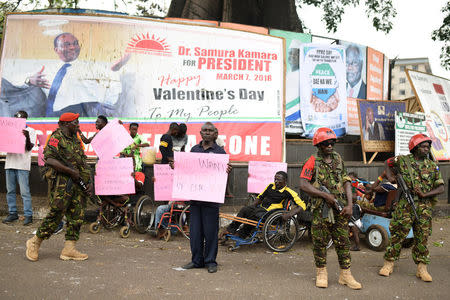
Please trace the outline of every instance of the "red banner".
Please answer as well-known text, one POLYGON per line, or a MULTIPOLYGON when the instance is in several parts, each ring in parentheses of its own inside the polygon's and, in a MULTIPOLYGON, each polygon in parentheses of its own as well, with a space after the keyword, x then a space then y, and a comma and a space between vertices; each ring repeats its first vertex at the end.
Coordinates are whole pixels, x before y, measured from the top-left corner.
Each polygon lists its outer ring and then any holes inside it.
MULTIPOLYGON (((214 125, 218 128, 219 136, 225 143, 224 149, 230 156, 230 160, 235 161, 273 161, 277 162, 282 160, 282 153, 283 145, 281 124, 268 122, 264 123, 244 123, 228 122, 220 123, 218 122, 214 125)), ((153 147, 159 148, 159 142, 162 135, 168 131, 169 124, 157 123, 141 123, 140 121, 139 126, 138 134, 142 135, 149 143, 153 147)), ((188 144, 185 151, 188 151, 193 146, 201 141, 200 130, 203 123, 187 123, 188 144)), ((49 134, 58 127, 56 123, 30 123, 29 126, 35 129, 38 134, 44 133, 49 134)), ((95 124, 80 122, 80 129, 86 137, 91 137, 96 133, 95 124)), ((95 156, 92 147, 86 144, 86 154, 90 156, 95 156)), ((129 122, 124 122, 125 129, 128 129, 129 122)))

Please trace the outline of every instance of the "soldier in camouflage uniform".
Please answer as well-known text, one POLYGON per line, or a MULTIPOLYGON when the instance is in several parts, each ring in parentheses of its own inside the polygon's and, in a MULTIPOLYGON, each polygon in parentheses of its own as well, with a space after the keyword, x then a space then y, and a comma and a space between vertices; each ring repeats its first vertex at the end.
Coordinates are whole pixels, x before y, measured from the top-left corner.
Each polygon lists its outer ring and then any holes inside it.
POLYGON ((313 252, 317 270, 316 285, 318 287, 326 288, 328 284, 326 265, 327 244, 331 235, 333 240, 338 258, 341 270, 339 278, 339 283, 347 286, 353 289, 362 289, 361 284, 354 279, 350 270, 351 261, 350 252, 350 244, 348 232, 348 219, 352 214, 352 200, 351 179, 347 174, 344 164, 340 155, 333 150, 333 146, 336 140, 336 136, 332 129, 326 128, 319 128, 314 135, 312 144, 318 148, 317 155, 312 155, 306 162, 303 167, 300 177, 300 189, 308 193, 311 197, 311 208, 313 216, 311 229, 313 245, 313 252), (339 201, 344 205, 344 208, 339 214, 336 209, 335 199, 339 201), (330 193, 320 190, 321 186, 326 187, 330 193), (325 215, 322 213, 325 209, 325 215))
MULTIPOLYGON (((87 184, 90 180, 90 169, 86 162, 86 157, 82 148, 81 142, 77 137, 76 133, 79 128, 78 119, 79 114, 69 113, 63 113, 59 120, 59 128, 53 132, 44 150, 44 154, 47 170, 45 174, 49 187, 49 193, 50 211, 38 229, 36 235, 27 241, 26 257, 32 261, 38 260, 38 251, 41 243, 44 239, 48 239, 54 232, 65 214, 67 221, 67 229, 65 237, 65 245, 61 253, 60 258, 64 260, 85 260, 89 255, 78 252, 75 248, 75 243, 79 238, 80 228, 83 222, 85 203, 86 205, 85 196, 81 188, 77 183, 81 180, 87 184)), ((88 194, 92 187, 89 183, 88 194)))
POLYGON ((383 266, 378 273, 383 276, 389 276, 393 271, 394 261, 398 259, 402 248, 402 244, 412 226, 414 234, 414 243, 412 249, 412 257, 417 266, 416 276, 424 281, 428 282, 432 282, 432 277, 427 271, 426 265, 430 263, 429 254, 427 247, 428 238, 431 234, 432 208, 436 201, 436 196, 444 191, 444 182, 436 164, 428 157, 431 145, 431 139, 427 136, 423 134, 417 134, 411 138, 409 145, 410 155, 402 155, 389 159, 386 164, 386 171, 389 181, 393 182, 397 179, 392 173, 400 172, 406 184, 412 193, 417 211, 418 219, 416 219, 412 208, 409 204, 404 196, 401 196, 392 215, 392 218, 389 229, 391 233, 391 239, 384 256, 385 261, 383 266))

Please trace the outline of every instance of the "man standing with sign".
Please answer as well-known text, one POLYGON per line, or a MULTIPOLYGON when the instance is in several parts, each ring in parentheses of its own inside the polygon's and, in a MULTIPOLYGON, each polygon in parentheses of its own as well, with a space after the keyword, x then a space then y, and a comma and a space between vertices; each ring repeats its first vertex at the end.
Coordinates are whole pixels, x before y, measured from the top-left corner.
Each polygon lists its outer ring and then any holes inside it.
MULTIPOLYGON (((209 273, 213 273, 217 272, 217 264, 216 260, 218 249, 219 212, 219 203, 190 200, 190 243, 192 255, 192 261, 181 268, 185 269, 202 268, 207 267, 209 273)), ((205 153, 226 154, 225 150, 215 143, 217 136, 217 128, 210 122, 206 122, 201 128, 200 134, 203 140, 192 148, 190 152, 205 153)), ((227 173, 231 172, 231 166, 228 164, 227 173)))
POLYGON ((36 235, 26 242, 26 257, 31 261, 37 261, 39 248, 43 240, 49 238, 55 231, 65 214, 67 221, 67 229, 65 237, 65 245, 59 257, 63 260, 86 260, 89 255, 81 253, 75 249, 75 243, 79 238, 80 229, 83 222, 85 199, 84 191, 82 190, 82 186, 87 187, 87 193, 91 193, 92 185, 85 186, 90 180, 90 169, 86 162, 86 157, 82 148, 81 142, 77 137, 77 132, 79 128, 78 114, 70 113, 65 113, 60 116, 58 124, 60 127, 53 132, 44 151, 44 155, 48 169, 45 175, 49 185, 50 211, 38 229, 36 235))
POLYGON ((437 165, 428 157, 431 145, 431 140, 426 134, 416 134, 409 140, 409 149, 412 154, 406 155, 402 155, 392 158, 387 161, 387 165, 386 172, 388 180, 392 182, 402 176, 407 187, 407 191, 404 190, 396 206, 389 228, 391 235, 390 243, 386 250, 384 257, 385 260, 384 265, 379 271, 379 275, 388 276, 393 272, 394 262, 399 258, 402 244, 412 226, 414 234, 414 242, 412 250, 412 257, 417 266, 416 276, 426 282, 431 282, 433 277, 428 273, 426 265, 430 263, 429 252, 427 248, 427 244, 428 238, 431 233, 432 207, 437 200, 436 196, 444 191, 444 181, 437 165), (413 206, 407 201, 405 193, 411 192, 416 209, 417 216, 416 218, 413 206), (395 172, 396 176, 391 172, 395 172))
MULTIPOLYGON (((25 153, 7 153, 6 157, 5 166, 7 193, 7 201, 9 213, 7 217, 2 222, 8 224, 18 219, 16 200, 16 179, 19 185, 24 208, 24 225, 26 226, 32 224, 32 207, 29 183, 29 178, 31 162, 31 151, 34 145, 36 138, 36 134, 34 129, 30 127, 26 127, 22 132, 25 137, 25 153)), ((28 114, 24 111, 18 111, 13 117, 28 119, 28 114)))
POLYGON ((338 283, 346 285, 352 289, 361 289, 362 285, 354 279, 350 271, 351 260, 350 253, 350 243, 348 233, 348 220, 352 213, 352 194, 351 179, 347 174, 343 161, 339 154, 334 151, 333 147, 336 141, 336 135, 331 129, 322 127, 317 130, 313 137, 313 145, 318 148, 317 155, 312 155, 306 162, 303 167, 300 177, 300 189, 308 193, 311 197, 311 205, 313 216, 311 229, 313 246, 313 252, 317 271, 316 282, 316 286, 324 288, 328 287, 328 282, 326 264, 326 247, 330 236, 332 237, 341 270, 338 283), (338 208, 337 201, 341 202, 344 207, 339 213, 335 208, 338 208))

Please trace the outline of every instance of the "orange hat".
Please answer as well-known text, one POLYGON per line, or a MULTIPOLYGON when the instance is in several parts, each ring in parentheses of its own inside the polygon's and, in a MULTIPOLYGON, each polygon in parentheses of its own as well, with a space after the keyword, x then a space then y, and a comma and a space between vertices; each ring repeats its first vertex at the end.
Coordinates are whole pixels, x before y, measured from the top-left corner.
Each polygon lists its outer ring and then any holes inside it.
POLYGON ((422 133, 412 136, 409 142, 409 148, 410 152, 417 146, 422 143, 425 142, 432 142, 431 138, 424 134, 420 134, 422 133))
POLYGON ((72 113, 68 112, 70 113, 64 113, 60 116, 59 121, 68 122, 70 122, 76 120, 79 116, 79 114, 77 113, 72 113))
POLYGON ((328 140, 332 139, 336 140, 338 138, 337 137, 333 130, 329 128, 323 127, 318 129, 317 130, 313 137, 313 145, 316 146, 320 143, 325 141, 328 140))

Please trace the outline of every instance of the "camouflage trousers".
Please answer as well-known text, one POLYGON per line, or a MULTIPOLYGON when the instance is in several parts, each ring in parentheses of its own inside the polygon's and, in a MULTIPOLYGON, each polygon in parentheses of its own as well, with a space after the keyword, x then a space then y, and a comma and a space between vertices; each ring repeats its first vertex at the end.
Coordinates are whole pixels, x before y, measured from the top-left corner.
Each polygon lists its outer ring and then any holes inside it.
POLYGON ((432 206, 429 201, 416 203, 416 208, 419 219, 415 219, 414 213, 411 207, 406 200, 402 198, 399 201, 393 213, 389 228, 391 235, 390 242, 386 250, 384 257, 386 260, 393 261, 399 258, 403 242, 406 238, 411 228, 413 228, 414 238, 414 242, 412 248, 412 258, 416 264, 421 263, 428 264, 430 263, 429 252, 427 246, 428 238, 431 234, 432 224, 432 206))
POLYGON ((348 218, 338 215, 335 211, 335 223, 333 224, 326 219, 322 218, 322 208, 313 209, 313 216, 311 229, 313 248, 313 253, 316 267, 325 267, 326 265, 327 245, 331 237, 333 241, 338 258, 339 264, 341 269, 349 269, 351 264, 350 248, 350 244, 348 230, 348 218))
POLYGON ((71 191, 66 191, 66 182, 62 180, 60 184, 50 187, 49 192, 50 211, 49 212, 38 229, 36 235, 42 239, 48 239, 55 231, 62 220, 63 216, 66 215, 67 225, 65 239, 77 241, 79 238, 80 229, 83 222, 85 205, 84 196, 81 190, 76 186, 72 186, 71 191))

